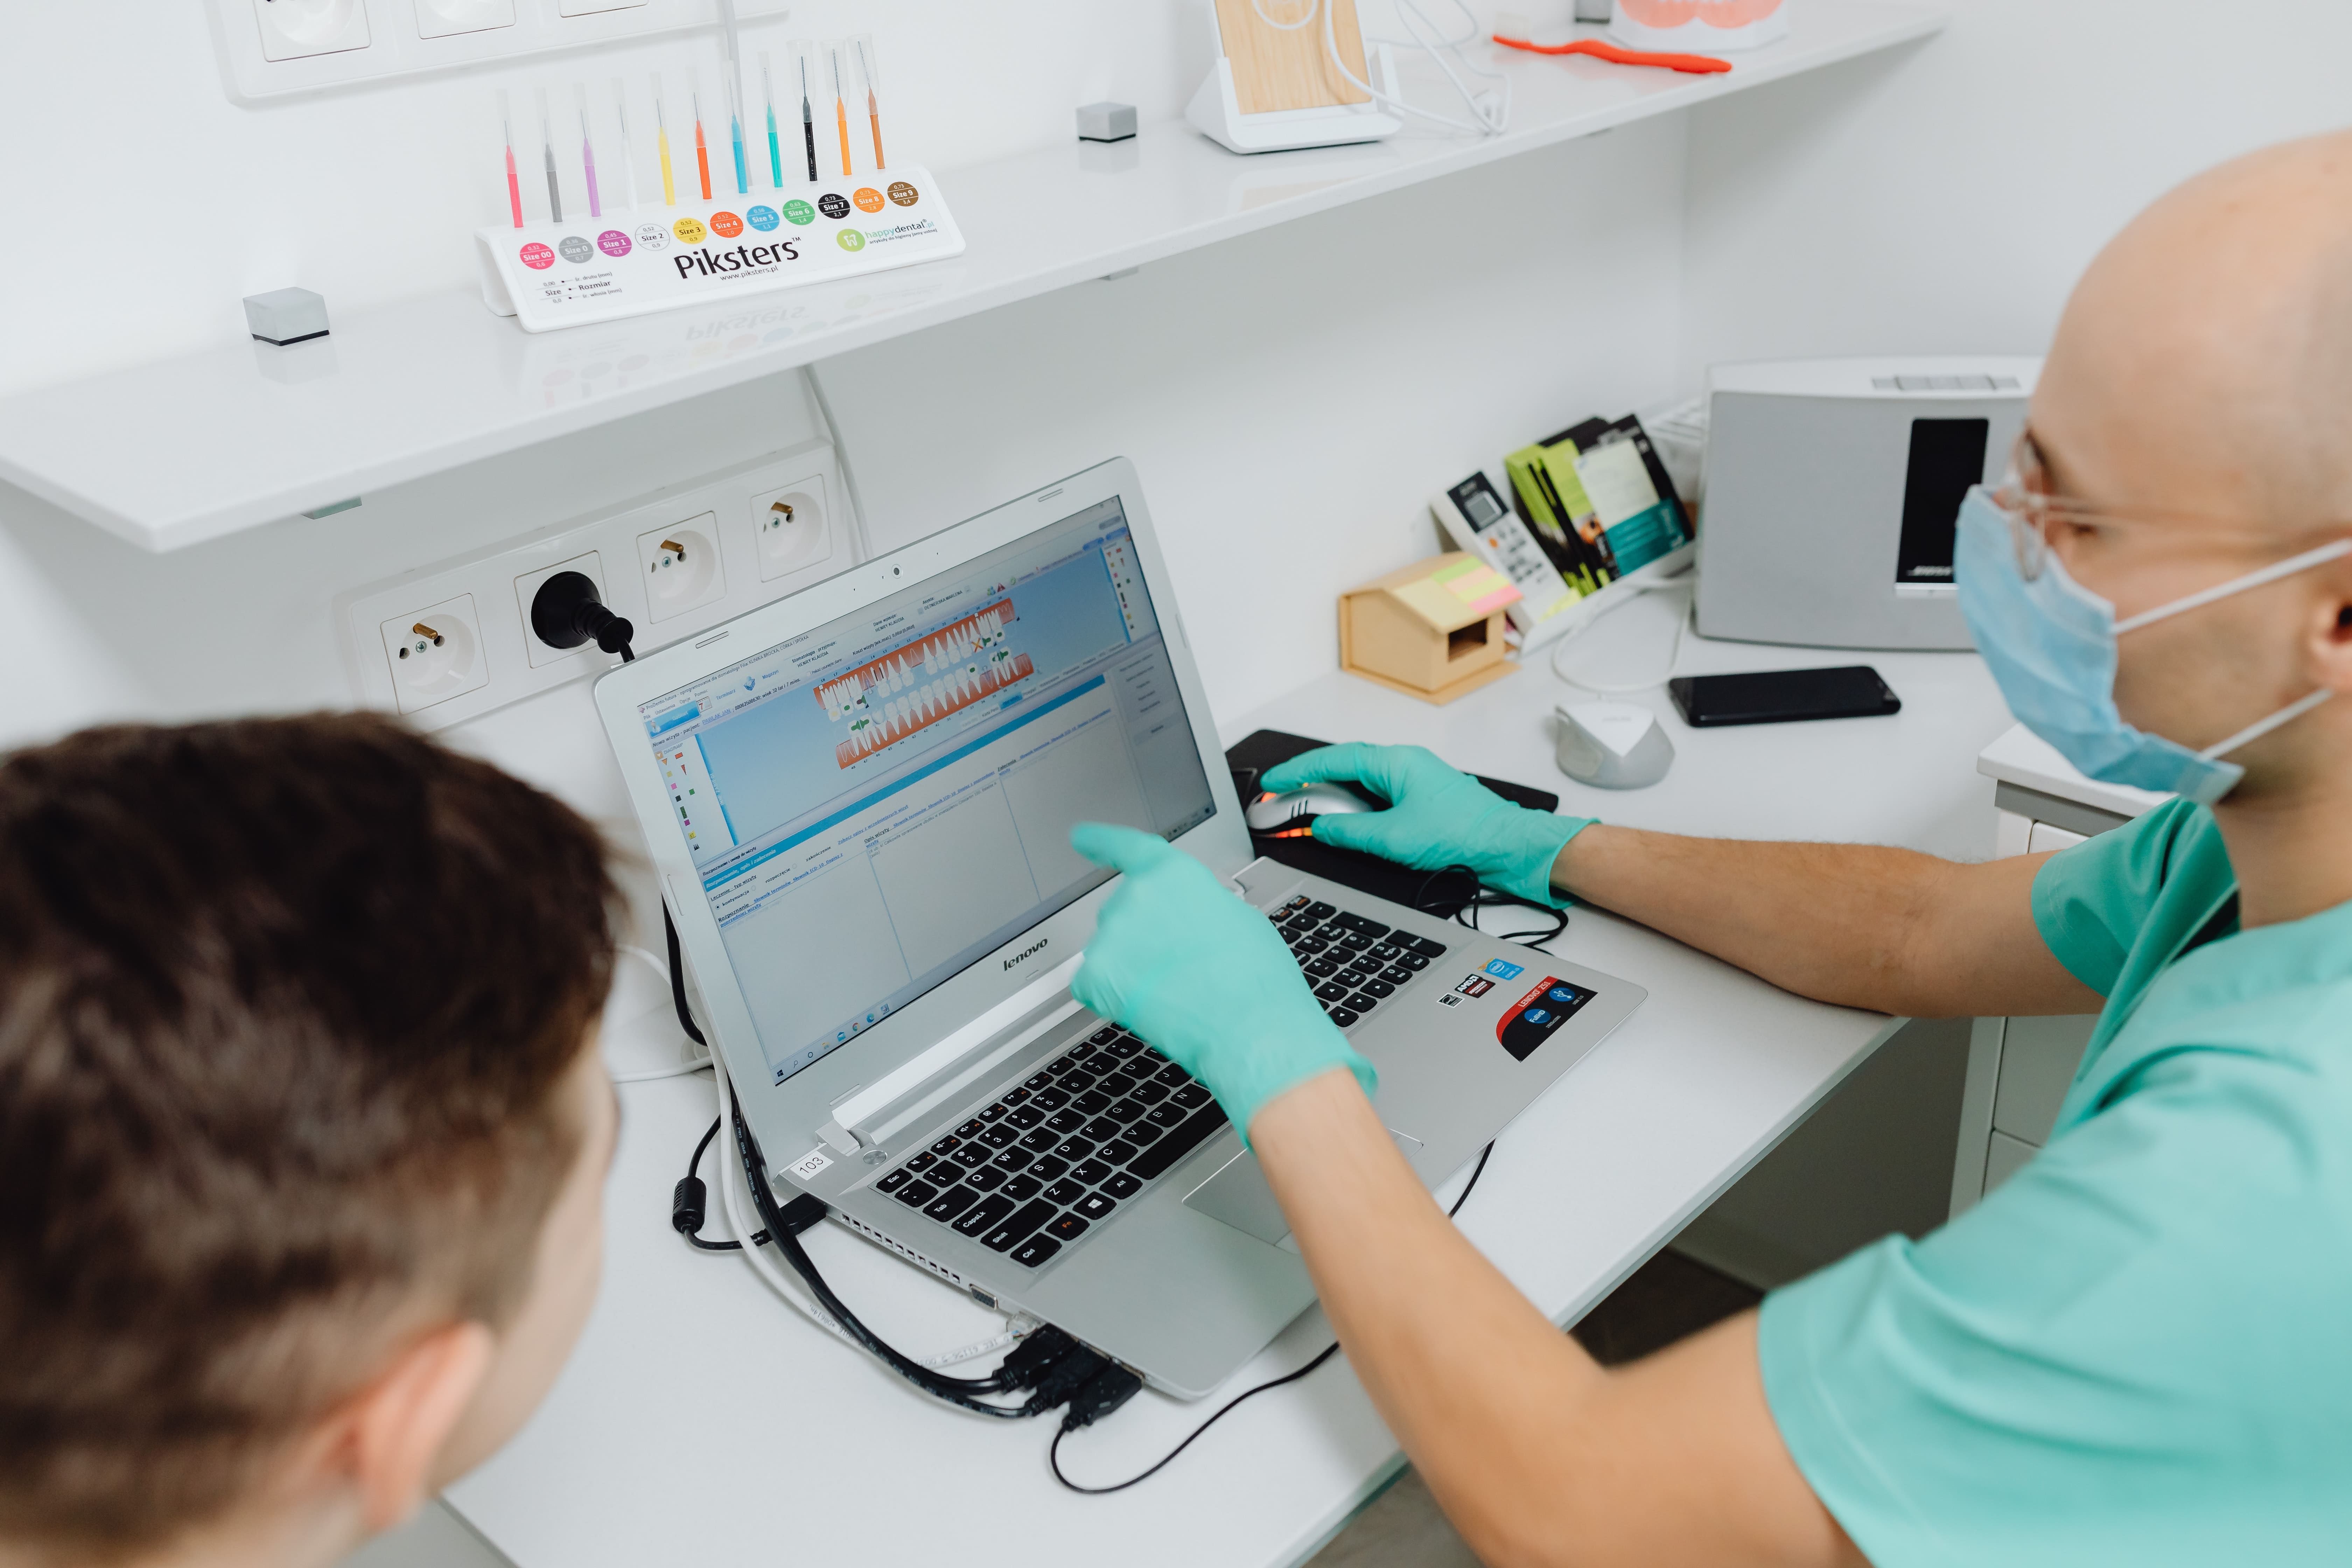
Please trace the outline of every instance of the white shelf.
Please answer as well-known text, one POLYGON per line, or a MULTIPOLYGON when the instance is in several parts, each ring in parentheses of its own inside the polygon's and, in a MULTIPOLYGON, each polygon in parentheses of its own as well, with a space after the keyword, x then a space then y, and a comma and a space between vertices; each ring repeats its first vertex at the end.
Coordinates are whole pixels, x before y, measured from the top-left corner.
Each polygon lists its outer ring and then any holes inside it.
MULTIPOLYGON (((1150 126, 1129 143, 1067 145, 941 174, 941 187, 969 241, 964 258, 744 299, 724 312, 689 307, 637 321, 533 335, 488 312, 469 289, 366 310, 334 311, 331 337, 289 350, 241 343, 0 399, 0 478, 146 548, 163 552, 326 507, 347 499, 1396 189, 1686 107, 1933 34, 1949 19, 1947 0, 1808 0, 1797 34, 1786 43, 1738 58, 1728 75, 1700 77, 1494 50, 1514 82, 1513 131, 1487 140, 1411 132, 1386 143, 1241 158, 1174 121, 1150 126)), ((1444 89, 1415 78, 1414 99, 1438 105, 1444 89)))

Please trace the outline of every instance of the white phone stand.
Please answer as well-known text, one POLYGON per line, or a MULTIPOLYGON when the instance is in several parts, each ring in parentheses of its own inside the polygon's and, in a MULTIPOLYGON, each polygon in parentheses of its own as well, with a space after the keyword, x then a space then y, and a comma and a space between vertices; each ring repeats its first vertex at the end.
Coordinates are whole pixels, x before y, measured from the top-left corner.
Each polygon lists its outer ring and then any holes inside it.
MULTIPOLYGON (((1232 152, 1248 153, 1340 145, 1384 139, 1402 129, 1402 121, 1380 110, 1377 101, 1245 114, 1240 110, 1230 59, 1221 50, 1210 73, 1186 108, 1187 122, 1232 152)), ((1391 99, 1399 96, 1392 60, 1387 45, 1375 45, 1368 67, 1381 92, 1391 99)))

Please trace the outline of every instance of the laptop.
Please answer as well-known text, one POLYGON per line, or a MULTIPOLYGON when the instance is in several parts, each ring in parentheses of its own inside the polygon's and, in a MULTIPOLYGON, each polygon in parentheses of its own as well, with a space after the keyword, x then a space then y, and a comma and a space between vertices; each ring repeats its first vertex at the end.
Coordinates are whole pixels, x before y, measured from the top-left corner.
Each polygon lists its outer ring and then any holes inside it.
POLYGON ((1255 856, 1134 468, 1116 458, 604 675, 594 696, 748 1122, 777 1182, 817 1194, 840 1223, 992 1305, 1034 1313, 1181 1398, 1214 1390, 1313 1300, 1312 1286, 1261 1173, 1209 1092, 1140 1040, 1085 1012, 1067 990, 1113 878, 1069 848, 1069 828, 1091 819, 1155 831, 1200 860, 1278 925, 1330 1016, 1381 1071, 1378 1110, 1423 1182, 1439 1185, 1641 1004, 1642 988, 1255 856))

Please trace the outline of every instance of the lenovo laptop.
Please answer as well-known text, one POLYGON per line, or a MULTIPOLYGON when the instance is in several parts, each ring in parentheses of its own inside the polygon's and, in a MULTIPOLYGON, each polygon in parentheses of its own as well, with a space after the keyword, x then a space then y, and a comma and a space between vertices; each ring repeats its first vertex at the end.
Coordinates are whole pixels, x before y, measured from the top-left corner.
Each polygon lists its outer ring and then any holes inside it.
POLYGON ((1381 1073, 1376 1106, 1423 1182, 1442 1183, 1641 1003, 1640 987, 1255 858, 1133 467, 1114 459, 603 676, 594 693, 745 1115, 774 1176, 824 1198, 840 1222, 988 1301, 1047 1320, 1180 1397, 1213 1390, 1313 1300, 1308 1278, 1256 1166, 1207 1090, 1140 1041, 1084 1012, 1067 988, 1113 878, 1070 849, 1069 829, 1086 819, 1129 824, 1168 837, 1278 923, 1330 1015, 1381 1073))

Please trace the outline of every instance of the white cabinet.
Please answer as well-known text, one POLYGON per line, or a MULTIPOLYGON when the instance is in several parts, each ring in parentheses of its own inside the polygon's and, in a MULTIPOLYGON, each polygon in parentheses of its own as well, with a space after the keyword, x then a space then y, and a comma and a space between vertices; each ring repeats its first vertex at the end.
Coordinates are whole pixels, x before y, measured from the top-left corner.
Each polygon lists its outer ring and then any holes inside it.
MULTIPOLYGON (((1957 1216, 2016 1172, 2045 1143, 2096 1022, 2096 1015, 1978 1018, 1973 1025, 1952 1186, 1951 1211, 1957 1216)), ((2055 851, 2125 824, 2168 797, 2084 779, 2021 726, 2006 733, 1979 755, 1979 769, 1995 780, 1996 855, 2003 857, 2055 851)))

